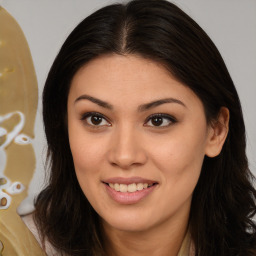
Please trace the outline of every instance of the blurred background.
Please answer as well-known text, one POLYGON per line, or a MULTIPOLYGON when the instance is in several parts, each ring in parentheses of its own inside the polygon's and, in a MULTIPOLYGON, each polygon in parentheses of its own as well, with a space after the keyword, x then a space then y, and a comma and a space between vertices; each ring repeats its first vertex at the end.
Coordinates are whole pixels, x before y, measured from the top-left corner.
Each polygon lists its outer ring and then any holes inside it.
MULTIPOLYGON (((175 0, 174 2, 197 22, 208 34, 217 46, 223 57, 240 96, 247 130, 247 150, 251 170, 256 175, 256 0, 217 0, 213 1, 209 0, 175 0)), ((0 0, 0 5, 4 8, 16 19, 23 31, 28 42, 33 60, 38 81, 39 96, 38 101, 38 108, 35 127, 35 137, 33 144, 36 155, 36 168, 35 173, 29 188, 29 197, 25 201, 32 205, 32 201, 34 197, 43 187, 45 178, 45 171, 44 164, 46 152, 46 144, 43 130, 42 117, 41 95, 47 74, 56 55, 65 39, 76 25, 83 19, 91 13, 100 8, 108 4, 118 2, 109 0, 18 0, 0 0)))

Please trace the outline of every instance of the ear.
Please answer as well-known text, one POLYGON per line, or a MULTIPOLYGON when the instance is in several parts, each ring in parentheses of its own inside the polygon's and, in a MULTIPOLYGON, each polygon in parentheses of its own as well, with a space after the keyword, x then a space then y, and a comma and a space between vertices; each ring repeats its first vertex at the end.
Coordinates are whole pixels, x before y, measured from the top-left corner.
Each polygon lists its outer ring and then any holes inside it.
POLYGON ((205 153, 208 157, 214 157, 220 154, 221 151, 224 143, 228 134, 229 126, 229 110, 225 107, 221 107, 217 120, 214 120, 209 126, 208 138, 205 153))

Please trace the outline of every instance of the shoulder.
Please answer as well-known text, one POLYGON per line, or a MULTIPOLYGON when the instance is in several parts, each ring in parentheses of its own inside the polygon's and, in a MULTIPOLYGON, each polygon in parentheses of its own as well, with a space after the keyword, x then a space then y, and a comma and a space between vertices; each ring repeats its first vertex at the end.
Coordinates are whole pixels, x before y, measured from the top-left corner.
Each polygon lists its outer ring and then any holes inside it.
POLYGON ((30 214, 22 216, 21 217, 23 221, 30 231, 34 236, 42 249, 45 251, 48 256, 58 256, 62 254, 58 253, 56 249, 46 240, 44 245, 42 242, 40 238, 39 231, 34 221, 34 218, 33 213, 30 214))

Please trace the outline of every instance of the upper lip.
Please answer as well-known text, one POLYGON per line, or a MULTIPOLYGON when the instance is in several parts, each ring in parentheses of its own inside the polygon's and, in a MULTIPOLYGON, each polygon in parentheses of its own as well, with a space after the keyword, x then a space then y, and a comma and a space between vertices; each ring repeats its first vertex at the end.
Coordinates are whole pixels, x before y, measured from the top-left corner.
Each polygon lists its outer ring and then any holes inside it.
POLYGON ((108 183, 116 184, 114 183, 123 184, 127 184, 137 183, 135 184, 141 183, 145 183, 150 184, 159 183, 156 181, 140 177, 114 177, 110 178, 102 180, 102 182, 110 184, 108 183))

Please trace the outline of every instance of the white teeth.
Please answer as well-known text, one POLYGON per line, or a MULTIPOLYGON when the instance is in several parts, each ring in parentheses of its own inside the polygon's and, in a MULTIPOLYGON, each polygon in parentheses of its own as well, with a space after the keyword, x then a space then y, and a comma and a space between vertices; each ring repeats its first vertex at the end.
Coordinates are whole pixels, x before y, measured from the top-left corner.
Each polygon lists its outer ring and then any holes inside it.
POLYGON ((127 192, 127 185, 125 184, 120 184, 120 192, 127 192))
POLYGON ((135 192, 137 189, 137 187, 135 183, 131 184, 129 184, 127 189, 129 193, 130 192, 135 192))
POLYGON ((116 183, 114 184, 114 188, 116 191, 120 191, 120 185, 116 183))
POLYGON ((138 191, 143 190, 144 186, 142 183, 138 183, 140 184, 137 184, 137 190, 140 190, 138 191))
POLYGON ((116 184, 110 183, 109 182, 109 186, 113 189, 119 192, 119 191, 122 192, 129 192, 131 193, 136 191, 140 191, 149 187, 153 185, 152 184, 144 183, 137 183, 139 184, 133 183, 128 185, 126 184, 122 184, 114 183, 116 184))

